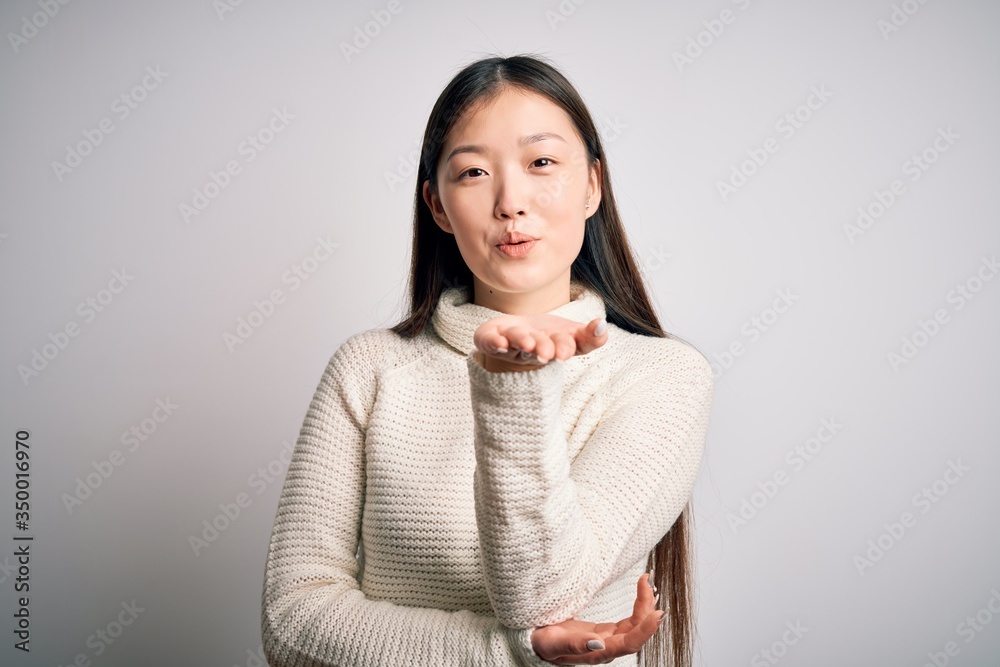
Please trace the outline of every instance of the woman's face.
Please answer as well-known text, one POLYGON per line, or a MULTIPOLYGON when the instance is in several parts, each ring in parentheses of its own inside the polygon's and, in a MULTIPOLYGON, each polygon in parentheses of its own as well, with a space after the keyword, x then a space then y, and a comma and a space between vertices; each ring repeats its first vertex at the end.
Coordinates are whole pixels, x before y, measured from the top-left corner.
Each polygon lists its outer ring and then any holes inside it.
POLYGON ((475 303, 502 310, 532 293, 535 306, 550 309, 567 302, 571 266, 582 246, 586 219, 596 211, 600 200, 600 164, 591 168, 584 145, 567 113, 540 94, 511 87, 486 106, 472 109, 452 127, 445 141, 437 169, 437 192, 432 191, 426 181, 422 193, 439 227, 455 236, 459 250, 475 278, 475 303), (506 253, 499 246, 509 232, 536 239, 506 253))

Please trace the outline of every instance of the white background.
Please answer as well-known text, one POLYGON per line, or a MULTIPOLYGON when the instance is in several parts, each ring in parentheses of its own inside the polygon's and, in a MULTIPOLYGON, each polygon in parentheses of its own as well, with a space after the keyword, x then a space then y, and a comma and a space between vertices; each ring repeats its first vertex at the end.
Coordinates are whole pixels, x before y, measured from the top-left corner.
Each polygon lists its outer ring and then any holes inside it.
POLYGON ((620 211, 666 327, 703 350, 718 368, 717 388, 702 475, 693 498, 698 525, 699 665, 924 665, 932 655, 962 667, 997 665, 1000 646, 1000 581, 997 332, 1000 328, 996 191, 1000 108, 1000 4, 984 1, 717 2, 659 4, 634 2, 408 2, 353 55, 342 52, 388 3, 245 0, 228 12, 209 0, 162 3, 104 1, 59 3, 16 0, 0 7, 2 91, 0 219, 2 442, 0 449, 0 662, 6 665, 64 665, 83 654, 96 665, 252 665, 259 648, 260 597, 266 548, 284 472, 279 455, 294 439, 326 360, 348 335, 400 321, 408 267, 416 153, 432 103, 459 68, 480 57, 531 52, 553 60, 577 87, 601 126, 620 211), (14 650, 15 534, 34 534, 30 567, 31 654, 14 650), (14 529, 14 441, 19 428, 31 431, 31 518, 28 532, 14 529), (197 550, 190 540, 242 492, 252 501, 214 540, 197 550), (276 288, 285 298, 238 346, 224 339, 276 288), (181 212, 231 159, 241 170, 187 221, 181 212), (277 108, 294 116, 251 161, 240 144, 267 127, 277 108), (111 645, 87 640, 133 601, 142 611, 111 645), (283 277, 314 252, 320 237, 337 249, 296 287, 283 277), (83 501, 66 505, 71 494, 117 450, 119 463, 83 501), (68 171, 55 165, 101 126, 114 128, 68 171), (144 422, 150 434, 130 451, 121 435, 144 422), (856 230, 859 206, 881 214, 856 230), (157 399, 178 406, 160 423, 157 399), (793 458, 816 435, 809 461, 793 458), (104 299, 101 312, 89 312, 86 299, 104 299), (950 462, 966 470, 945 481, 950 462), (911 525, 888 531, 908 511, 911 525), (77 335, 53 344, 75 322, 77 335), (132 275, 123 290, 113 271, 132 275))

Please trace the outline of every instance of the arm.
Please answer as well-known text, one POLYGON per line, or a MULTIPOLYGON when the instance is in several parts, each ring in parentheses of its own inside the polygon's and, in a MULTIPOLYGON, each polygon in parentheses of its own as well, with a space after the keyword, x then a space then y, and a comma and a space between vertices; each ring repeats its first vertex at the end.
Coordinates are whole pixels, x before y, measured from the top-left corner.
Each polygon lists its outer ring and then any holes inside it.
POLYGON ((266 563, 261 611, 262 637, 266 658, 272 667, 364 666, 375 667, 415 665, 456 666, 551 666, 533 653, 529 636, 534 628, 509 629, 495 618, 463 610, 455 612, 399 605, 367 599, 359 587, 357 558, 365 484, 364 432, 375 395, 376 353, 355 335, 333 354, 307 411, 280 496, 266 563))
POLYGON ((545 626, 574 616, 587 606, 595 594, 650 552, 671 527, 689 499, 699 469, 713 392, 712 368, 693 348, 675 341, 667 341, 664 357, 647 362, 656 365, 614 402, 571 466, 560 412, 564 362, 556 361, 532 371, 490 373, 469 354, 468 362, 476 429, 475 503, 487 589, 497 617, 508 627, 545 626))

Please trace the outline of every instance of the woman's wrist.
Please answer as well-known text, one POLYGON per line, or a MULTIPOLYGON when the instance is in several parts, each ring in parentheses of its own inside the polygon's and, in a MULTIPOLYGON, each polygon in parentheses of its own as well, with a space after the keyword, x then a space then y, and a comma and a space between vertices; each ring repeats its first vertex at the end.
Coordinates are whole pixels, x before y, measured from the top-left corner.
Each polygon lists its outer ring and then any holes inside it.
POLYGON ((476 350, 475 357, 478 363, 488 372, 521 372, 533 370, 544 367, 549 364, 519 364, 499 359, 485 355, 481 350, 476 350))

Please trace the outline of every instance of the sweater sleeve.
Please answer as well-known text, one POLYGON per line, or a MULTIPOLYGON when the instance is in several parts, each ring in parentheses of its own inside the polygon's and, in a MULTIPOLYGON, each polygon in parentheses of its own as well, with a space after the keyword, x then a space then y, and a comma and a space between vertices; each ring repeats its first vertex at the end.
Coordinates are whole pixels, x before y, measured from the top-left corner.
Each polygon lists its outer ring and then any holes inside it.
POLYGON ((364 432, 374 399, 376 370, 373 355, 357 342, 360 334, 348 340, 335 352, 325 370, 305 416, 280 495, 266 561, 262 597, 261 624, 264 653, 271 667, 383 667, 387 665, 533 667, 552 665, 534 654, 529 640, 532 628, 510 629, 493 617, 466 610, 455 611, 398 605, 385 601, 368 599, 360 589, 358 553, 365 485, 364 432))
MULTIPOLYGON (((487 372, 470 352, 467 359, 475 424, 476 469, 474 479, 476 513, 488 594, 497 617, 508 627, 543 626, 576 617, 602 588, 616 580, 653 549, 678 518, 692 492, 701 461, 713 392, 712 368, 697 351, 681 342, 667 340, 662 358, 643 360, 642 379, 634 382, 607 409, 576 459, 571 464, 560 410, 565 362, 556 359, 541 368, 520 372, 487 372)), ((580 619, 595 622, 613 622, 619 619, 580 619)))

